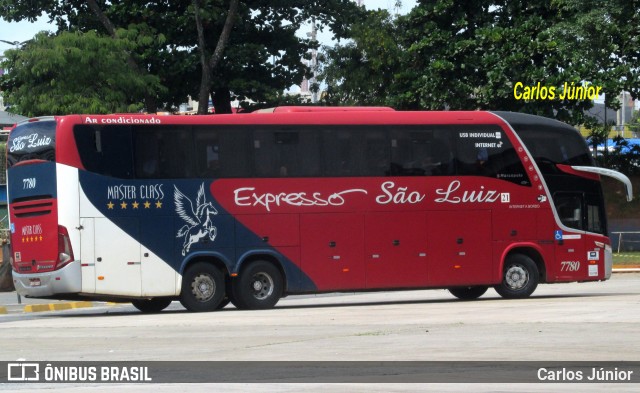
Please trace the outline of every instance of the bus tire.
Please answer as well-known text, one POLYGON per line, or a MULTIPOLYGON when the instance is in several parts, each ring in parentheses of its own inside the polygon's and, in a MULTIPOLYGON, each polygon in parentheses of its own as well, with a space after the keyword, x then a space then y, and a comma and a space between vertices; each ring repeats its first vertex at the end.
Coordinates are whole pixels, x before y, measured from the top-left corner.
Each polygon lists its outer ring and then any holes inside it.
POLYGON ((189 311, 194 312, 205 312, 218 310, 225 297, 225 278, 222 272, 215 266, 209 263, 203 262, 197 262, 188 268, 183 276, 180 300, 181 304, 189 311))
POLYGON ((466 286, 464 287, 456 287, 448 288, 449 292, 457 298, 461 300, 473 300, 478 298, 484 294, 488 290, 488 286, 466 286))
POLYGON ((167 298, 152 298, 150 299, 135 299, 131 301, 132 304, 135 308, 144 313, 156 313, 160 312, 170 305, 173 299, 167 298))
POLYGON ((503 298, 510 299, 516 299, 529 297, 535 290, 539 282, 539 271, 534 261, 526 255, 520 254, 512 254, 507 257, 504 266, 502 283, 493 287, 503 298))
POLYGON ((264 261, 256 261, 251 263, 243 269, 241 273, 232 286, 233 295, 230 299, 236 307, 240 309, 269 309, 274 307, 282 295, 283 291, 283 278, 278 268, 271 263, 264 261))

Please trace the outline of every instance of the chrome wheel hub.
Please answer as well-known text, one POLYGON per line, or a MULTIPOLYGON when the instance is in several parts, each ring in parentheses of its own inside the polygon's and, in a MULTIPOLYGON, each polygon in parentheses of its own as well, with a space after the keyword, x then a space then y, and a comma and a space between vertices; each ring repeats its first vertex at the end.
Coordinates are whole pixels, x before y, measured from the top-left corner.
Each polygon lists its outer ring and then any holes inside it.
POLYGON ((266 273, 262 272, 256 274, 252 277, 253 296, 259 300, 263 300, 269 297, 273 294, 274 288, 274 282, 272 277, 266 273))
POLYGON ((216 289, 216 285, 215 282, 211 276, 204 274, 195 277, 191 285, 193 294, 197 300, 201 302, 205 302, 211 299, 215 293, 216 289))
POLYGON ((527 270, 520 265, 512 265, 505 274, 505 282, 508 287, 513 290, 520 290, 526 286, 529 281, 529 275, 527 270))

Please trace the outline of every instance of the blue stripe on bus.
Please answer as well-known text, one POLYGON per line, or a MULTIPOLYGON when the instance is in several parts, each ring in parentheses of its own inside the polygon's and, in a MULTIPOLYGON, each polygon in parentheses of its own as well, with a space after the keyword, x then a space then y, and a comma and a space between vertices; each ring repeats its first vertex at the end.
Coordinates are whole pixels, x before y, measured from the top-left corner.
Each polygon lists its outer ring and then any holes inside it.
POLYGON ((86 196, 99 212, 129 235, 170 265, 175 271, 182 273, 185 264, 194 257, 205 256, 214 256, 224 262, 231 273, 238 272, 239 262, 254 254, 271 255, 277 257, 281 262, 287 278, 287 292, 311 292, 317 289, 312 280, 294 263, 273 247, 265 244, 259 248, 247 248, 237 249, 235 244, 254 244, 263 243, 259 237, 229 214, 211 195, 210 191, 211 180, 138 180, 134 181, 107 177, 80 170, 79 175, 80 184, 86 196), (201 236, 197 242, 189 243, 189 236, 196 238, 206 232, 203 228, 215 228, 215 240, 210 239, 211 233, 201 236), (200 227, 191 225, 188 218, 200 213, 200 227), (198 196, 204 187, 204 200, 213 207, 207 216, 202 198, 198 196), (182 204, 182 214, 178 205, 182 204), (218 214, 211 214, 214 209, 218 214))

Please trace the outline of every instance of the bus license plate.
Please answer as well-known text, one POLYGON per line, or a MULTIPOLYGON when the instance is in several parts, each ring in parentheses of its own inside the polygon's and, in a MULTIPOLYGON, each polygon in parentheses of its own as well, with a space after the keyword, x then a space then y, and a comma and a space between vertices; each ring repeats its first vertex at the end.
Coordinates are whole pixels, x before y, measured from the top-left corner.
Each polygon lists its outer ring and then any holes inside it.
POLYGON ((40 278, 33 278, 35 279, 30 279, 30 286, 32 287, 36 287, 41 286, 41 282, 40 278))

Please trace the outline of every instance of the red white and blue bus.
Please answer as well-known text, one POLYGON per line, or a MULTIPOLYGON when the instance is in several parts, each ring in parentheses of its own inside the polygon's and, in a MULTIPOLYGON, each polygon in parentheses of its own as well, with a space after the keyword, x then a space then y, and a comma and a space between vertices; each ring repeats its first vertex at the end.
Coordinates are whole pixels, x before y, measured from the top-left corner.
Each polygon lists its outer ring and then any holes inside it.
POLYGON ((430 288, 445 288, 460 299, 475 299, 492 286, 503 298, 529 297, 539 283, 602 281, 611 277, 612 263, 600 175, 612 176, 624 182, 631 198, 630 180, 617 172, 595 167, 585 141, 575 129, 558 121, 530 115, 502 112, 399 112, 383 108, 288 108, 263 113, 207 116, 105 115, 78 115, 33 119, 17 124, 8 140, 8 168, 13 277, 18 293, 27 297, 129 301, 142 311, 160 311, 177 299, 190 311, 213 311, 231 302, 240 309, 272 308, 282 296, 309 293, 430 288))

